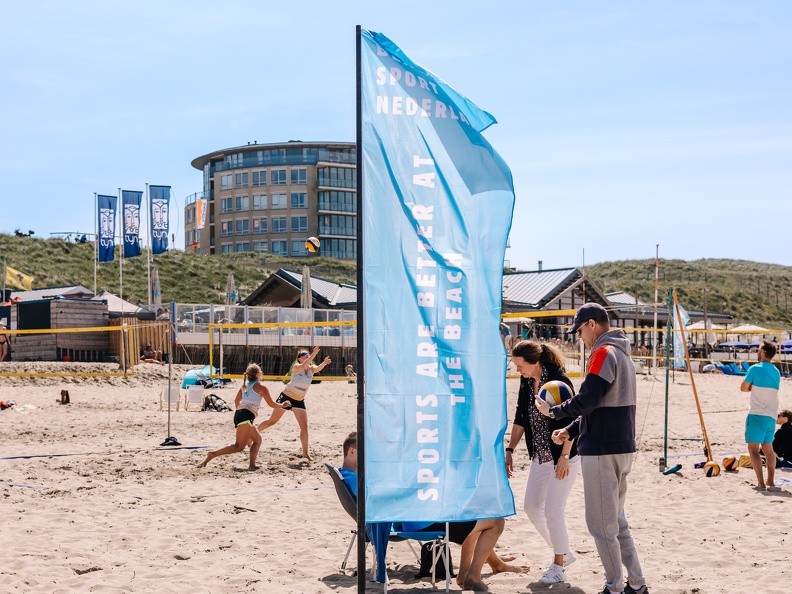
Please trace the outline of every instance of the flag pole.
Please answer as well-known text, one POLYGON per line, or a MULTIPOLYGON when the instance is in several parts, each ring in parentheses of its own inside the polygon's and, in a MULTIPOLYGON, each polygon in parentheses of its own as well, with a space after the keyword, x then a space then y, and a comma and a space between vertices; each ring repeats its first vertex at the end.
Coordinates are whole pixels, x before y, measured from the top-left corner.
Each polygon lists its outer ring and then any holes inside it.
POLYGON ((659 264, 659 244, 656 244, 655 273, 654 307, 653 337, 652 346, 652 354, 653 378, 656 379, 657 361, 657 325, 658 309, 657 305, 658 301, 659 264))
POLYGON ((357 197, 356 220, 357 267, 356 272, 357 294, 357 378, 357 448, 358 464, 357 487, 358 494, 357 503, 357 594, 366 594, 366 537, 365 490, 365 365, 364 350, 365 346, 364 333, 365 308, 364 299, 364 263, 363 240, 364 218, 363 180, 362 101, 361 73, 362 46, 361 25, 356 25, 356 164, 357 182, 356 193, 357 197))
POLYGON ((669 365, 670 353, 672 345, 672 334, 671 330, 672 318, 672 293, 673 289, 669 288, 667 307, 668 309, 668 314, 666 330, 666 347, 665 370, 665 393, 664 416, 664 434, 663 457, 661 461, 661 471, 665 470, 668 464, 667 443, 668 445, 668 424, 669 402, 669 365))
POLYGON ((98 199, 96 191, 94 194, 94 203, 95 207, 94 222, 94 275, 93 292, 95 297, 97 290, 97 272, 98 250, 98 230, 97 226, 98 222, 98 199))
POLYGON ((3 303, 5 302, 6 298, 6 283, 7 271, 5 258, 3 258, 3 272, 2 299, 3 303))
POLYGON ((151 207, 149 193, 149 184, 146 182, 146 202, 148 206, 149 213, 148 218, 148 247, 149 249, 147 253, 147 277, 148 287, 147 292, 149 309, 151 309, 152 300, 151 287, 151 252, 152 248, 151 241, 151 207))
MULTIPOLYGON (((121 213, 118 224, 119 228, 120 245, 119 262, 119 296, 123 301, 123 274, 124 240, 123 217, 123 208, 121 187, 118 187, 118 204, 122 207, 116 211, 121 213)), ((123 313, 123 304, 122 306, 122 315, 123 313)))

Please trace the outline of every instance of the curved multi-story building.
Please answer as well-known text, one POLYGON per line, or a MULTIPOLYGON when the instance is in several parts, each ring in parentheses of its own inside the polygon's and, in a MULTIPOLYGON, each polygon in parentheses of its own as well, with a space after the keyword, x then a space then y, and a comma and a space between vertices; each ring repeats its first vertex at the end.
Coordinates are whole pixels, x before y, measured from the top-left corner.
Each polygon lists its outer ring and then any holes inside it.
POLYGON ((313 235, 321 240, 320 256, 349 259, 356 258, 356 209, 357 201, 356 148, 354 143, 333 143, 290 141, 285 143, 263 144, 251 143, 247 145, 216 151, 194 159, 191 166, 203 172, 203 191, 189 196, 185 202, 185 247, 201 254, 249 252, 287 256, 308 256, 304 241, 313 235), (201 198, 206 200, 206 215, 202 229, 198 220, 198 202, 201 198))

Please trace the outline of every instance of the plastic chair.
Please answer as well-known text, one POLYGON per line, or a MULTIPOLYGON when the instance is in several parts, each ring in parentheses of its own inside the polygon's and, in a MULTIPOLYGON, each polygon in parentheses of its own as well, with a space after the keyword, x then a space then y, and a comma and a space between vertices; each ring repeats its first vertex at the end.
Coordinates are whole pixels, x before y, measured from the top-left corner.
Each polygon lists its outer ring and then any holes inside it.
POLYGON ((198 404, 198 410, 202 410, 204 402, 204 386, 202 385, 197 384, 188 386, 185 401, 185 411, 189 410, 189 404, 198 404))
POLYGON ((751 364, 746 361, 742 361, 740 364, 741 368, 747 373, 751 366, 751 364))

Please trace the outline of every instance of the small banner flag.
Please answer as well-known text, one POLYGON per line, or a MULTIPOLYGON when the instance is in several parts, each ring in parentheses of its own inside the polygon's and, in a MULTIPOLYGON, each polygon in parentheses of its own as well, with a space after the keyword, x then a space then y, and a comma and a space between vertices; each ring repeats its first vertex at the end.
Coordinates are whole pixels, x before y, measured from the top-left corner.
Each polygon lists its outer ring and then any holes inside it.
POLYGON ((674 359, 673 368, 680 368, 684 369, 686 366, 685 349, 682 331, 688 324, 690 320, 690 316, 681 305, 676 304, 673 314, 673 354, 674 359), (677 307, 679 312, 679 317, 677 314, 677 307), (681 315, 681 322, 679 318, 681 315))
POLYGON ((150 218, 152 245, 152 254, 160 254, 168 250, 169 214, 170 186, 157 186, 151 185, 149 189, 150 213, 150 218))
POLYGON ((5 268, 5 284, 15 287, 21 290, 31 291, 34 277, 23 273, 11 267, 7 266, 5 268))
POLYGON ((124 257, 129 258, 141 255, 141 250, 139 238, 140 218, 140 212, 143 193, 138 191, 122 191, 123 220, 124 236, 124 257))
POLYGON ((196 209, 197 229, 202 229, 205 227, 207 206, 208 202, 207 199, 198 199, 196 202, 196 209))
POLYGON ((364 186, 364 265, 365 379, 365 453, 366 517, 368 522, 406 521, 425 522, 471 520, 514 515, 514 498, 505 472, 504 437, 507 424, 505 372, 506 356, 499 334, 503 264, 515 200, 510 169, 480 133, 496 121, 432 73, 412 62, 394 43, 382 34, 362 31, 361 67, 363 140, 364 186))
POLYGON ((151 294, 152 304, 159 308, 162 302, 161 291, 161 285, 159 276, 157 268, 152 268, 151 273, 151 294))
POLYGON ((98 257, 98 262, 108 262, 114 260, 114 249, 117 202, 117 196, 97 195, 98 209, 98 224, 99 234, 98 257))

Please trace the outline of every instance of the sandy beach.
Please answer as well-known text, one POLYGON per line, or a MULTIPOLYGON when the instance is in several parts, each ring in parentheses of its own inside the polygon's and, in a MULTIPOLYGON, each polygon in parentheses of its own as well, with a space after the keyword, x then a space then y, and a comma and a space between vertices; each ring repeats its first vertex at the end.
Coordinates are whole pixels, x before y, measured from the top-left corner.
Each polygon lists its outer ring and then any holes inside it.
MULTIPOLYGON (((0 400, 17 402, 15 407, 0 412, 0 484, 2 520, 0 535, 0 592, 53 593, 80 592, 235 593, 355 593, 356 577, 339 569, 354 524, 340 506, 323 462, 341 465, 341 441, 355 426, 356 385, 324 382, 312 387, 307 399, 314 463, 300 459, 297 425, 288 413, 279 424, 264 433, 258 471, 247 472, 247 452, 223 457, 198 470, 206 449, 233 443, 232 413, 171 411, 171 433, 183 447, 160 448, 168 433, 166 412, 159 411, 159 394, 167 376, 167 366, 141 365, 133 378, 0 378, 0 400), (70 390, 71 405, 57 404, 61 388, 70 390)), ((750 467, 709 479, 692 465, 704 460, 702 434, 689 377, 678 372, 669 392, 669 464, 682 463, 682 471, 666 477, 657 470, 663 446, 664 381, 639 375, 638 452, 628 494, 628 514, 651 593, 699 594, 738 592, 787 593, 790 585, 792 485, 767 493, 751 489, 756 477, 750 467)), ((549 587, 537 583, 551 554, 520 508, 529 458, 522 443, 514 457, 518 470, 511 483, 518 505, 518 515, 509 518, 497 552, 517 555, 516 563, 532 566, 527 574, 483 575, 493 593, 563 591, 571 594, 599 592, 605 579, 584 519, 582 479, 577 480, 567 510, 570 538, 578 561, 568 569, 570 583, 549 587)), ((695 380, 716 462, 731 453, 747 452, 742 437, 748 397, 739 391, 740 377, 696 374, 695 380)), ((432 589, 428 579, 416 580, 417 563, 405 543, 393 543, 388 554, 391 591, 414 592, 432 589)), ((77 368, 30 363, 2 363, 0 372, 62 371, 77 368)), ((507 380, 509 418, 513 419, 518 381, 507 380)), ((792 382, 784 379, 781 391, 781 407, 792 407, 792 382)), ((239 380, 227 388, 212 391, 232 404, 239 380)), ((369 581, 367 592, 382 592, 382 585, 369 581)), ((187 367, 173 367, 174 378, 181 378, 187 367)), ((102 365, 85 365, 80 370, 109 370, 102 365)), ((778 474, 792 484, 792 471, 778 474)), ((452 544, 455 567, 460 549, 452 544)), ((275 395, 280 385, 269 383, 275 395)))

